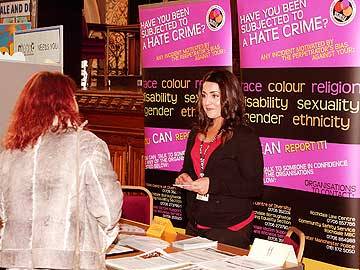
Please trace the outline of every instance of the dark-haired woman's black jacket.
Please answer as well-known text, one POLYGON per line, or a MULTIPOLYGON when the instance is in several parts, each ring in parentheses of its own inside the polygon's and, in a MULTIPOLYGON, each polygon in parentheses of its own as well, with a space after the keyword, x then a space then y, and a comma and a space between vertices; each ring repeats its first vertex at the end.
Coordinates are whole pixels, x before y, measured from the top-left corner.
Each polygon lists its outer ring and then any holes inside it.
MULTIPOLYGON (((242 127, 235 128, 235 130, 232 138, 224 144, 221 144, 212 154, 209 159, 205 169, 205 176, 209 177, 210 181, 209 190, 209 201, 206 202, 196 199, 196 193, 187 191, 187 204, 186 208, 189 221, 193 224, 198 224, 215 228, 225 228, 239 223, 250 216, 252 209, 253 200, 261 196, 263 191, 263 159, 259 137, 248 127, 242 127)), ((182 172, 186 172, 191 176, 193 180, 197 179, 194 169, 190 153, 195 141, 196 134, 193 129, 189 135, 184 160, 182 172)))

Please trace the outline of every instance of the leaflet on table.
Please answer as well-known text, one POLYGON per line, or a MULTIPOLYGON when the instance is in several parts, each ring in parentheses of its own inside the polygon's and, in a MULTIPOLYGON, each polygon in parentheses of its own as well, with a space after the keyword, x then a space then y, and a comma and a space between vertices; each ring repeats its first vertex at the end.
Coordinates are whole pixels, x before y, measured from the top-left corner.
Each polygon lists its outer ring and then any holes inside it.
POLYGON ((209 248, 205 249, 203 249, 189 250, 176 252, 171 254, 173 258, 174 258, 180 261, 186 261, 190 262, 194 264, 211 261, 225 259, 230 258, 234 256, 234 254, 228 253, 223 252, 215 249, 209 248))
POLYGON ((117 243, 118 245, 127 246, 134 248, 138 250, 146 252, 149 251, 153 250, 157 248, 163 249, 167 248, 170 244, 162 239, 145 236, 135 235, 120 235, 119 234, 117 243))
POLYGON ((278 269, 282 269, 282 267, 268 263, 256 260, 247 256, 234 256, 234 257, 226 259, 201 263, 199 265, 205 269, 214 270, 222 269, 223 270, 232 270, 236 269, 247 270, 257 270, 278 269))
POLYGON ((209 270, 209 269, 199 265, 194 264, 194 265, 185 266, 180 268, 175 268, 178 270, 209 270))
POLYGON ((161 270, 179 268, 183 266, 190 265, 190 263, 176 260, 171 255, 160 249, 156 249, 134 257, 129 257, 114 259, 106 259, 106 265, 115 269, 124 270, 161 270))
POLYGON ((145 235, 145 229, 140 227, 128 224, 120 224, 120 229, 119 233, 132 234, 145 235))
POLYGON ((206 238, 200 237, 194 237, 190 238, 173 242, 172 245, 173 247, 178 248, 185 250, 196 249, 200 248, 217 247, 217 241, 210 240, 206 238))
POLYGON ((110 255, 123 254, 132 252, 137 251, 132 248, 115 244, 112 244, 107 250, 106 255, 110 255))

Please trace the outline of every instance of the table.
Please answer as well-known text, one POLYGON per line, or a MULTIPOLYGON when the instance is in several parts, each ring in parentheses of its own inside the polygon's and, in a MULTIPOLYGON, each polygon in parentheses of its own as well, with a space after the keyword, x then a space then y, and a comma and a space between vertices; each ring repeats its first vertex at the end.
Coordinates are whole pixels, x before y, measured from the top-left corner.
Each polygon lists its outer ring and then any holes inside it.
MULTIPOLYGON (((218 243, 218 247, 217 249, 222 251, 229 252, 234 254, 243 256, 248 254, 248 250, 228 245, 220 243, 218 243)), ((191 236, 186 235, 177 233, 176 235, 172 234, 163 234, 162 239, 171 243, 171 242, 184 239, 191 237, 191 236)), ((286 269, 287 270, 303 270, 303 266, 290 263, 286 263, 284 267, 277 268, 280 270, 286 269)), ((120 219, 120 223, 134 225, 145 229, 149 226, 148 225, 128 220, 124 219, 120 219)), ((140 254, 143 252, 133 252, 135 253, 113 256, 111 257, 114 258, 119 258, 131 256, 135 256, 140 254)), ((176 252, 181 250, 176 248, 175 248, 171 246, 170 246, 164 250, 168 253, 171 253, 176 252)))

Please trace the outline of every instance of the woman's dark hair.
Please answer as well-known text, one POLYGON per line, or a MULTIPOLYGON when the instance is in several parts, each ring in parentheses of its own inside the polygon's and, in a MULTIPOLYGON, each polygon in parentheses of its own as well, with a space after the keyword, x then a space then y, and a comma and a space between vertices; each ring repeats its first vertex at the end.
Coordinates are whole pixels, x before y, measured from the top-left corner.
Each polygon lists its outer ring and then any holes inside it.
POLYGON ((202 85, 206 82, 212 82, 218 84, 221 94, 221 115, 224 119, 222 130, 223 143, 227 141, 232 137, 235 127, 240 126, 247 126, 248 124, 247 118, 245 114, 245 98, 239 82, 236 76, 231 72, 227 70, 214 70, 206 73, 202 80, 202 84, 199 88, 198 93, 199 98, 197 106, 198 106, 198 120, 195 129, 199 132, 205 133, 214 121, 208 117, 202 105, 202 85))

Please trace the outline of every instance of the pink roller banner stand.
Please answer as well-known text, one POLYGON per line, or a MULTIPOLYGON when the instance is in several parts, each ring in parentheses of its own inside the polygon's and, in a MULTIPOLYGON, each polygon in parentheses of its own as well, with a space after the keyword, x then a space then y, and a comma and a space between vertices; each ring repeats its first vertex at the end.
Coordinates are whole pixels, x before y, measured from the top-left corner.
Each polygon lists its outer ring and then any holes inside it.
POLYGON ((266 186, 263 201, 256 202, 257 213, 254 228, 255 236, 270 240, 281 241, 289 226, 296 226, 306 234, 305 256, 305 269, 359 269, 359 224, 360 172, 359 168, 360 156, 360 121, 359 117, 360 101, 360 36, 358 31, 360 23, 358 11, 359 2, 354 0, 309 1, 307 0, 251 1, 237 0, 238 14, 240 61, 242 85, 246 95, 246 103, 249 120, 261 137, 265 163, 264 182, 266 186))
POLYGON ((147 188, 154 194, 154 214, 171 219, 176 226, 183 227, 186 223, 184 212, 183 197, 181 190, 172 186, 182 166, 187 137, 193 123, 195 114, 195 107, 198 99, 197 92, 204 74, 213 69, 231 69, 232 63, 231 14, 229 1, 197 0, 193 1, 179 1, 150 5, 139 6, 140 26, 140 42, 142 59, 144 99, 145 127, 145 179, 147 188))

